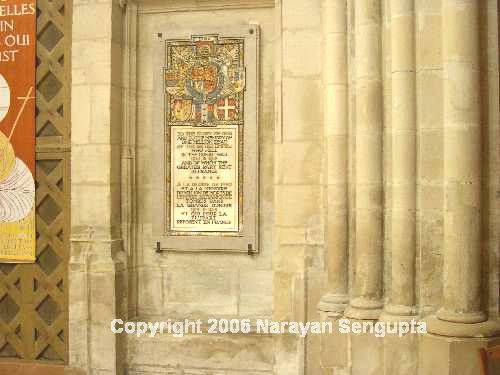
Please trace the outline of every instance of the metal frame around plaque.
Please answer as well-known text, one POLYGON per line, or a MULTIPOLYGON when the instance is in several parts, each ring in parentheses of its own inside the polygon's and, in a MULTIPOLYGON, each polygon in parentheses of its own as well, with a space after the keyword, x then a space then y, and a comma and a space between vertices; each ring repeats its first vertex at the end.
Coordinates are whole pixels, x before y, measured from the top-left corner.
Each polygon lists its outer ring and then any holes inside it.
POLYGON ((258 101, 259 28, 256 23, 219 29, 201 30, 189 29, 172 31, 167 29, 157 34, 158 40, 155 50, 155 93, 153 135, 153 187, 153 247, 158 251, 225 251, 255 253, 259 250, 258 221, 259 164, 258 139, 258 101), (200 153, 206 156, 217 155, 212 162, 199 162, 197 157, 200 153), (209 189, 223 189, 218 185, 229 185, 228 190, 212 193, 209 189), (213 208, 215 202, 232 208, 228 210, 213 208), (226 181, 232 172, 235 178, 232 184, 226 181), (233 218, 218 218, 227 213, 233 218), (198 188, 200 192, 189 192, 190 186, 192 190, 198 188), (231 142, 237 149, 231 151, 231 142), (191 184, 187 179, 197 179, 191 184), (200 170, 209 167, 216 170, 200 170))

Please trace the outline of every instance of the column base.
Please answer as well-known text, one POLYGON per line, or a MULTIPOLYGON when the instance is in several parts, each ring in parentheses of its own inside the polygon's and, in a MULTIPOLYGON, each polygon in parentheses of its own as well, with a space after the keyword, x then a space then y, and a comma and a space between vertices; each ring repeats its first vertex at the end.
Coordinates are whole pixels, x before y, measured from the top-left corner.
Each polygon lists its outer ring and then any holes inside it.
POLYGON ((417 308, 412 306, 394 305, 385 305, 384 310, 380 316, 379 320, 387 322, 409 322, 412 320, 417 320, 418 313, 417 308))
POLYGON ((500 344, 500 338, 460 338, 446 337, 430 334, 426 334, 419 337, 419 373, 429 375, 476 375, 480 373, 480 365, 478 352, 480 348, 494 346, 500 344))
POLYGON ((345 311, 344 315, 348 318, 362 320, 378 320, 380 316, 382 311, 383 304, 380 300, 366 299, 368 298, 359 297, 351 300, 350 304, 345 311))
POLYGON ((436 316, 430 316, 425 319, 427 326, 427 332, 433 334, 447 337, 470 338, 483 338, 500 336, 500 321, 496 320, 489 320, 476 323, 469 323, 448 321, 436 316))
POLYGON ((384 314, 394 316, 402 316, 413 317, 417 315, 418 315, 418 310, 416 306, 398 305, 391 304, 387 304, 384 308, 384 314))
POLYGON ((438 311, 436 315, 439 320, 455 323, 471 324, 476 323, 481 323, 486 321, 487 317, 485 313, 480 311, 476 312, 463 313, 459 313, 454 311, 447 310, 442 308, 438 311))
POLYGON ((348 296, 341 294, 334 294, 328 293, 323 295, 317 307, 319 311, 326 313, 326 315, 330 317, 342 315, 347 307, 348 301, 348 296))

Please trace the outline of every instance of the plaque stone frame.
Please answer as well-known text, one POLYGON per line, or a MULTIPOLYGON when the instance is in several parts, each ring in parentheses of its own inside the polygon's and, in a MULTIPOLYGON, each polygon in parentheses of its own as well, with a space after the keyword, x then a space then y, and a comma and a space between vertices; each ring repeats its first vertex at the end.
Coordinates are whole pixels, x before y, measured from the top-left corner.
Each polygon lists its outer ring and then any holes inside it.
MULTIPOLYGON (((153 246, 156 251, 211 251, 257 253, 259 249, 259 134, 258 130, 259 108, 259 24, 251 23, 221 27, 207 27, 179 29, 172 30, 167 27, 155 36, 158 41, 154 46, 154 101, 152 164, 152 199, 153 246), (231 125, 237 135, 234 143, 238 149, 234 151, 236 162, 235 171, 237 178, 236 189, 238 206, 237 211, 237 227, 220 230, 217 226, 208 230, 202 225, 194 230, 177 228, 171 223, 174 218, 174 200, 178 195, 173 187, 178 184, 173 182, 179 172, 175 171, 173 159, 179 156, 173 135, 185 130, 210 132, 210 130, 224 129, 224 125, 200 126, 186 126, 188 123, 179 123, 184 126, 172 126, 168 117, 171 110, 167 84, 167 43, 180 42, 214 36, 221 39, 242 39, 244 63, 244 88, 241 106, 240 125, 231 125)), ((229 115, 226 108, 225 119, 229 115)))

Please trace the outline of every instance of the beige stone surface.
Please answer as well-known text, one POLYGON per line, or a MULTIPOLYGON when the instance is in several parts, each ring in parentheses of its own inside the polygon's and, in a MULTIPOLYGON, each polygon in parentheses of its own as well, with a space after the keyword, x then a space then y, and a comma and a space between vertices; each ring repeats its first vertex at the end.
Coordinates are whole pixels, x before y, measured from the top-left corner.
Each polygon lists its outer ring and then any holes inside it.
POLYGON ((225 374, 227 370, 250 372, 271 372, 274 364, 273 347, 273 340, 270 336, 242 335, 235 336, 227 335, 193 335, 177 338, 164 334, 155 338, 139 337, 128 337, 128 361, 131 368, 149 367, 150 372, 158 371, 167 368, 183 370, 187 373, 191 371, 202 371, 207 370, 215 372, 219 371, 225 374))
MULTIPOLYGON (((72 86, 72 242, 70 266, 70 365, 87 374, 130 374, 257 375, 374 375, 471 375, 477 373, 476 349, 496 342, 491 339, 427 336, 379 339, 369 335, 326 335, 301 338, 291 335, 191 335, 180 340, 164 334, 154 338, 112 335, 108 329, 111 318, 154 319, 211 317, 270 318, 277 320, 336 320, 347 303, 357 318, 377 318, 383 304, 388 313, 409 310, 421 319, 436 313, 443 306, 461 320, 464 311, 488 319, 490 329, 498 319, 500 150, 498 68, 498 2, 489 0, 479 3, 471 0, 312 0, 286 0, 274 2, 237 0, 189 1, 144 0, 126 1, 75 1, 73 12, 72 86), (260 66, 260 254, 254 255, 191 253, 154 253, 152 238, 153 208, 152 183, 159 164, 152 149, 154 120, 154 50, 157 33, 192 26, 240 25, 258 21, 261 31, 260 66)), ((485 333, 469 324, 464 331, 442 328, 450 336, 467 331, 472 336, 485 333)))

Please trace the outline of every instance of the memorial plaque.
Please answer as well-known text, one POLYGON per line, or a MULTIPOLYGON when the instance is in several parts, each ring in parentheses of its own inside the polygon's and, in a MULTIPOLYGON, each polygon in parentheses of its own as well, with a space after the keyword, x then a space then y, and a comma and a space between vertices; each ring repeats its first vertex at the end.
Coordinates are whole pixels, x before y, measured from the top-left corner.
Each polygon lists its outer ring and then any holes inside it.
POLYGON ((238 156, 238 127, 199 128, 195 127, 176 126, 171 129, 173 155, 171 165, 172 184, 171 191, 171 229, 177 231, 222 231, 235 232, 239 231, 238 156))
POLYGON ((163 62, 161 94, 157 108, 163 115, 163 132, 157 131, 154 137, 163 140, 158 153, 163 163, 163 181, 159 181, 154 203, 164 202, 161 221, 162 227, 155 225, 157 237, 157 249, 198 250, 236 250, 241 251, 257 248, 257 229, 256 206, 258 202, 257 89, 258 28, 255 24, 234 28, 234 34, 227 28, 228 33, 188 33, 178 37, 167 32, 162 35, 163 62))
POLYGON ((166 47, 167 65, 165 72, 167 130, 170 134, 170 197, 170 231, 174 232, 226 232, 238 233, 240 204, 239 194, 240 168, 243 162, 240 157, 240 139, 244 134, 244 101, 245 79, 244 56, 244 38, 224 38, 217 35, 192 36, 189 40, 167 40, 166 47))

